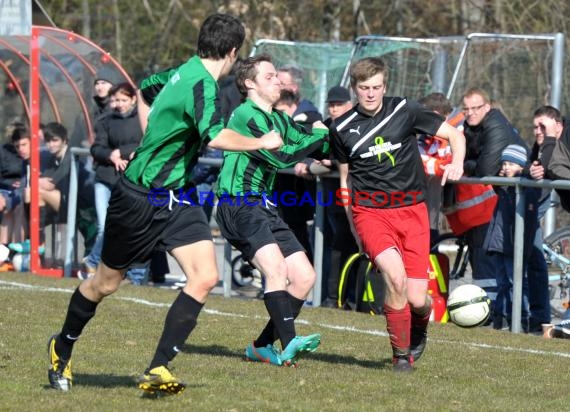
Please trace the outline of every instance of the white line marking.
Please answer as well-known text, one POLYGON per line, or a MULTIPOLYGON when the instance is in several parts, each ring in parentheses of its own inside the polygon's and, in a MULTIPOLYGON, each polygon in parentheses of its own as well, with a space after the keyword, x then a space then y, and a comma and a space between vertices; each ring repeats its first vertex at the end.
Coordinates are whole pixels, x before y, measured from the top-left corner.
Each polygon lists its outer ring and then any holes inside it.
MULTIPOLYGON (((483 349, 498 350, 509 352, 515 352, 557 357, 570 358, 570 353, 566 352, 554 352, 524 348, 518 348, 507 346, 490 345, 482 343, 429 338, 429 341, 435 343, 441 343, 453 345, 463 345, 469 347, 474 347, 483 349)), ((375 336, 388 336, 387 332, 373 329, 360 329, 350 326, 335 325, 311 322, 301 319, 297 319, 296 324, 313 325, 328 329, 375 336)), ((73 293, 75 289, 48 287, 27 284, 0 280, 0 290, 8 290, 21 289, 36 290, 42 292, 48 292, 73 293)), ((170 304, 154 302, 142 299, 126 297, 111 296, 111 299, 116 299, 153 307, 169 308, 170 304)), ((249 316, 240 314, 224 312, 213 309, 205 309, 202 311, 210 315, 233 317, 249 319, 264 319, 267 317, 257 316, 249 316)))

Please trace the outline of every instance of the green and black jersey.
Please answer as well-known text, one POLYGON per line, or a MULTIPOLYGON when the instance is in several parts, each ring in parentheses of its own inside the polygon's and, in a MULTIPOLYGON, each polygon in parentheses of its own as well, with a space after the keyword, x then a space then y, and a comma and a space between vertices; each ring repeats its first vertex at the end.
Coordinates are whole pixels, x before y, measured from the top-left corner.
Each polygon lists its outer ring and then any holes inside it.
POLYGON ((258 138, 272 130, 277 131, 282 136, 284 144, 278 151, 272 151, 262 150, 246 152, 224 152, 224 162, 217 181, 217 195, 242 196, 246 194, 260 194, 272 192, 277 169, 291 167, 312 153, 320 149, 324 154, 328 153, 328 129, 313 129, 312 134, 308 134, 303 128, 295 123, 287 114, 275 109, 270 113, 264 111, 248 99, 233 112, 227 127, 243 135, 258 138))
POLYGON ((162 188, 170 190, 189 187, 192 179, 192 171, 196 163, 202 144, 208 144, 210 140, 214 139, 224 127, 218 95, 219 88, 217 82, 205 68, 199 57, 195 56, 172 72, 164 72, 163 78, 154 78, 159 82, 168 80, 153 102, 148 117, 148 125, 141 145, 137 149, 125 172, 126 178, 134 184, 147 188, 162 188))
POLYGON ((170 68, 160 72, 151 75, 143 80, 140 85, 139 90, 142 97, 145 102, 150 106, 154 101, 157 96, 164 86, 172 76, 179 68, 170 68))

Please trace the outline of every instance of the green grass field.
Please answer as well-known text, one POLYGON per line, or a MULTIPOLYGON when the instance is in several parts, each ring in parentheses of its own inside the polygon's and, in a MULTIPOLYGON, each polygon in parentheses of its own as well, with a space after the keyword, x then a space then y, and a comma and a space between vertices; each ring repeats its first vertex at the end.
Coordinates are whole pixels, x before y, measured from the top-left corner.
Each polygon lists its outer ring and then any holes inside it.
POLYGON ((322 344, 318 351, 303 358, 297 368, 283 368, 243 361, 243 349, 265 324, 267 316, 262 301, 212 296, 201 315, 197 327, 182 351, 171 364, 175 374, 188 383, 187 390, 180 395, 155 400, 142 398, 133 380, 145 369, 154 351, 168 306, 179 292, 149 287, 125 286, 99 306, 97 315, 89 324, 75 348, 73 360, 74 386, 70 393, 61 393, 48 388, 46 344, 48 337, 61 327, 70 295, 79 282, 75 279, 52 279, 23 274, 1 273, 0 278, 0 411, 56 410, 61 411, 136 411, 154 410, 177 411, 261 411, 284 410, 307 411, 447 411, 478 411, 567 410, 570 406, 570 341, 496 331, 485 328, 462 329, 450 324, 433 324, 430 330, 428 348, 412 374, 393 374, 390 362, 391 354, 383 317, 319 308, 306 308, 301 314, 297 328, 299 334, 322 333, 322 344))

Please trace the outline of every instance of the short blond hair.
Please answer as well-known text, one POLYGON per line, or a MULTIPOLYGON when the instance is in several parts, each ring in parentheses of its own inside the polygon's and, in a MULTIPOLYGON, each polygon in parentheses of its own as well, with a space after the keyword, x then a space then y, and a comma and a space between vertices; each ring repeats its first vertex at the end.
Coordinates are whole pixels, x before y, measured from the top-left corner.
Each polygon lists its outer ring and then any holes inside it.
POLYGON ((489 94, 485 91, 483 89, 475 87, 474 87, 467 89, 464 93, 462 99, 470 97, 474 95, 478 95, 482 97, 484 102, 487 104, 491 104, 491 100, 489 94))
POLYGON ((350 67, 350 78, 351 86, 354 88, 358 82, 363 82, 380 73, 383 77, 384 85, 386 85, 388 79, 389 67, 383 59, 379 57, 368 57, 359 60, 350 67))

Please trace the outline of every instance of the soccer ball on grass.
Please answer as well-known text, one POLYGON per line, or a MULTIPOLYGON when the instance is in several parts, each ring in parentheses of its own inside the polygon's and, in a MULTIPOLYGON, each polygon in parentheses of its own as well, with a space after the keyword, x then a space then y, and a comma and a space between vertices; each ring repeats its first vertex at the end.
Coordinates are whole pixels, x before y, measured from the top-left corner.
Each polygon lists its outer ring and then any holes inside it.
POLYGON ((448 297, 447 308, 450 320, 457 325, 466 328, 480 326, 486 322, 490 314, 490 304, 491 302, 486 293, 483 289, 475 285, 470 284, 466 284, 458 287, 453 290, 448 297))
POLYGON ((14 267, 15 271, 22 272, 28 272, 30 269, 30 255, 28 254, 16 253, 12 258, 12 263, 14 267))

